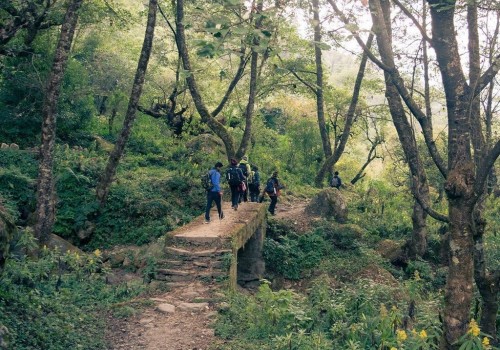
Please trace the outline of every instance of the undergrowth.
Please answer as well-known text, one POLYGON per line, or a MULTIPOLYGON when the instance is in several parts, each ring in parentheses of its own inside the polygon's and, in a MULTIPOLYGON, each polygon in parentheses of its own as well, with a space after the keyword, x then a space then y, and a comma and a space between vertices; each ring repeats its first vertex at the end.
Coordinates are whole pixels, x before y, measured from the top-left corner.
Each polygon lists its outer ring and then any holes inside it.
MULTIPOLYGON (((113 286, 106 284, 105 271, 101 262, 101 254, 98 250, 90 254, 84 254, 67 252, 63 254, 58 251, 44 248, 37 259, 21 254, 8 260, 0 280, 0 323, 9 329, 6 339, 9 349, 16 350, 33 349, 56 350, 79 349, 106 349, 103 330, 105 325, 105 314, 113 304, 129 300, 145 290, 142 286, 124 284, 113 286)), ((30 233, 26 233, 18 242, 23 242, 22 250, 30 249, 35 244, 30 233)))

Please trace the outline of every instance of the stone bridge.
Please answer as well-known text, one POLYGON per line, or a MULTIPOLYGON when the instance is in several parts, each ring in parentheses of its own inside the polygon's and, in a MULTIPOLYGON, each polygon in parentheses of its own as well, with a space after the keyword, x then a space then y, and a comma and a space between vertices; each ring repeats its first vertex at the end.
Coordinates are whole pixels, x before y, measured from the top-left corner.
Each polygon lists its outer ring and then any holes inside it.
POLYGON ((211 213, 211 223, 204 224, 204 215, 200 216, 188 224, 168 234, 164 249, 165 259, 161 261, 156 272, 156 279, 175 283, 179 282, 184 283, 199 280, 207 282, 229 280, 229 285, 234 289, 237 283, 246 288, 258 283, 264 272, 264 263, 262 257, 262 251, 266 226, 266 205, 248 202, 240 205, 237 211, 232 210, 229 203, 223 203, 224 219, 219 221, 215 207, 211 213))

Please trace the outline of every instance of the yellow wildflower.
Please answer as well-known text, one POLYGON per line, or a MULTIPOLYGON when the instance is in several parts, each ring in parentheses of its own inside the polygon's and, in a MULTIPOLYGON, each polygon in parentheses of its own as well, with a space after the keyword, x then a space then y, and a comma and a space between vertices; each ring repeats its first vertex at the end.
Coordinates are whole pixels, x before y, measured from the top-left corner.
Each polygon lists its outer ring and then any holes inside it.
POLYGON ((100 250, 98 249, 97 248, 94 252, 94 254, 97 258, 101 257, 102 254, 100 250))
POLYGON ((414 329, 411 330, 412 335, 416 336, 417 335, 417 331, 414 329))
POLYGON ((391 347, 390 350, 399 350, 397 348, 393 347, 391 347))
POLYGON ((423 339, 427 338, 427 334, 425 330, 421 330, 419 334, 419 336, 422 340, 423 339))
POLYGON ((485 349, 490 349, 491 347, 490 348, 490 343, 489 338, 485 337, 484 337, 482 341, 482 344, 485 349))
POLYGON ((469 325, 469 328, 468 333, 471 334, 476 337, 479 336, 480 332, 480 329, 477 323, 474 319, 472 319, 469 325))
POLYGON ((415 270, 414 275, 414 279, 417 281, 421 280, 421 278, 418 270, 415 270))
POLYGON ((405 330, 397 330, 396 332, 397 340, 398 342, 402 342, 406 340, 407 339, 407 335, 405 330))
POLYGON ((385 305, 383 304, 381 304, 380 307, 380 316, 383 318, 387 317, 388 313, 388 311, 385 305))

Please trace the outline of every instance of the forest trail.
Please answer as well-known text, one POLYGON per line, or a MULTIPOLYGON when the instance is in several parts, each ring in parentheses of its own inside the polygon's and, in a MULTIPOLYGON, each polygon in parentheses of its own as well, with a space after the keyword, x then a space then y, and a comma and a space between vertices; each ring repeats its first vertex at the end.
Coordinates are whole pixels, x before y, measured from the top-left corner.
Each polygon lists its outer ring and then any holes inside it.
MULTIPOLYGON (((108 317, 107 337, 109 349, 120 350, 202 350, 217 349, 223 340, 215 338, 213 325, 221 302, 224 298, 224 289, 226 284, 217 283, 213 275, 205 273, 204 280, 173 280, 166 278, 169 290, 147 298, 143 304, 149 305, 140 309, 135 315, 125 318, 108 317)), ((176 236, 187 237, 191 240, 197 240, 202 244, 208 244, 222 233, 229 232, 231 227, 244 219, 246 210, 259 205, 255 203, 243 203, 237 211, 232 210, 229 203, 223 203, 224 219, 219 221, 216 210, 211 211, 212 222, 203 225, 203 214, 181 229, 176 236)), ((306 204, 302 202, 278 204, 275 219, 286 219, 301 227, 307 226, 303 213, 306 204)), ((189 267, 183 267, 179 269, 189 269, 189 267)), ((263 204, 267 207, 268 203, 263 204)))

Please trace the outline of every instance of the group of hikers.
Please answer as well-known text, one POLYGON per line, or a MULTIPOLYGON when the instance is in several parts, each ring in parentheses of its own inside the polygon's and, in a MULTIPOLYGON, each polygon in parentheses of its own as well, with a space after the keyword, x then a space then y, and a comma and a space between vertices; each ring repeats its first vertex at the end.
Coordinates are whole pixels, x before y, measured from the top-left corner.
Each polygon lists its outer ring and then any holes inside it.
MULTIPOLYGON (((230 160, 230 164, 225 173, 225 177, 230 188, 231 194, 231 208, 236 211, 242 202, 263 202, 266 195, 268 195, 271 201, 268 210, 271 215, 275 215, 276 206, 280 190, 284 188, 278 178, 278 171, 274 171, 266 183, 262 193, 260 188, 261 182, 259 168, 255 165, 251 165, 248 161, 248 156, 244 155, 239 163, 235 158, 230 160)), ((217 162, 202 179, 207 193, 207 200, 205 216, 205 223, 210 223, 210 210, 214 201, 218 211, 219 219, 223 219, 224 215, 221 203, 222 199, 221 180, 221 173, 223 166, 222 162, 217 162)))
MULTIPOLYGON (((267 194, 270 199, 270 204, 267 211, 272 215, 275 215, 276 206, 280 192, 284 187, 278 178, 278 171, 274 171, 271 176, 267 181, 262 193, 260 191, 260 175, 258 167, 249 163, 247 155, 244 155, 239 163, 236 159, 232 158, 228 167, 225 173, 225 177, 230 188, 231 194, 231 208, 236 211, 241 203, 249 201, 262 203, 267 194)), ((217 162, 211 170, 201 178, 204 187, 207 191, 207 199, 205 215, 205 223, 210 223, 210 211, 214 201, 218 211, 219 219, 224 219, 224 214, 222 208, 222 204, 221 173, 223 166, 222 162, 217 162)), ((330 186, 340 189, 342 182, 337 170, 330 182, 330 186)))

